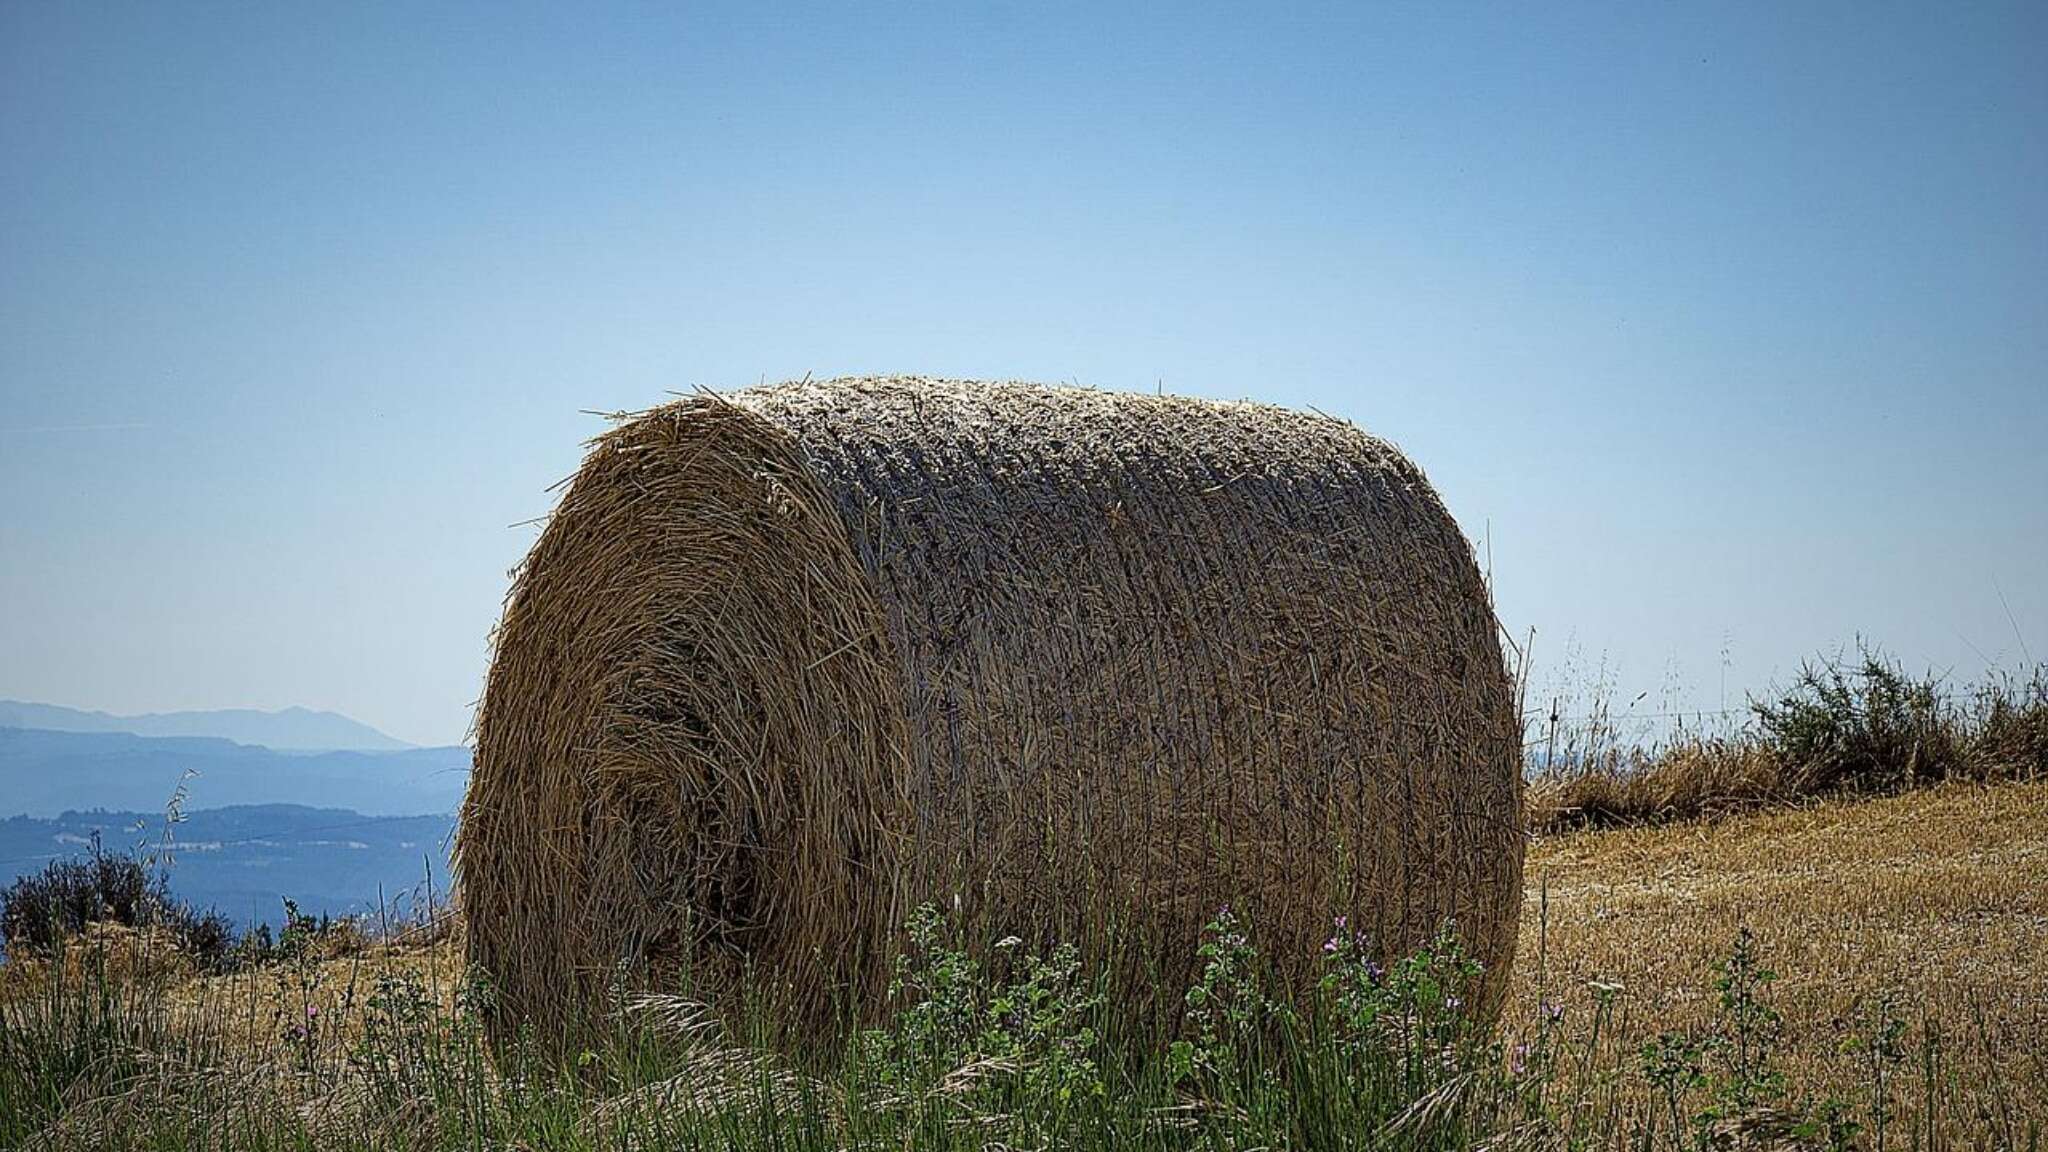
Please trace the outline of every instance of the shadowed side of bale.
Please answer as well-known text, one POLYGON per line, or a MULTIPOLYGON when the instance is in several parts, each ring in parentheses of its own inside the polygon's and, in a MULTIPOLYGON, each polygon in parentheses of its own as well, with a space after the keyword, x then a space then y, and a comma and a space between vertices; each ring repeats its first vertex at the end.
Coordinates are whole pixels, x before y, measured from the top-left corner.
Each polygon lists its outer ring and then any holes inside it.
POLYGON ((1521 866, 1517 724, 1485 588, 1466 542, 1418 471, 1391 448, 1342 422, 1260 406, 1005 385, 890 379, 777 386, 659 408, 600 440, 513 590, 479 724, 477 766, 461 849, 476 959, 497 977, 515 1014, 590 1005, 607 966, 658 983, 665 964, 716 972, 749 962, 793 992, 874 991, 889 932, 915 901, 955 906, 969 931, 1105 940, 1167 990, 1186 978, 1200 926, 1224 902, 1244 907, 1284 973, 1305 979, 1333 915, 1345 912, 1387 952, 1409 949, 1451 917, 1500 982, 1511 954, 1521 866), (523 936, 500 918, 535 915, 523 936), (555 828, 541 850, 516 843, 555 828))

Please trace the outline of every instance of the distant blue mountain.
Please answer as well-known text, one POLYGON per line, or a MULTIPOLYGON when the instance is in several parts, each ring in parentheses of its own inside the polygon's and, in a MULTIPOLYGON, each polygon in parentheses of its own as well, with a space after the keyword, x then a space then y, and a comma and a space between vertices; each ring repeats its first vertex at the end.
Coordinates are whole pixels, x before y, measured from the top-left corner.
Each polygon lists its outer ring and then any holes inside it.
POLYGON ((68 810, 107 809, 161 813, 182 784, 186 810, 212 809, 251 804, 291 804, 352 810, 370 816, 451 815, 461 800, 471 761, 470 750, 458 746, 386 752, 290 753, 218 739, 0 728, 0 814, 52 817, 68 810))
POLYGON ((0 700, 0 727, 27 728, 69 732, 120 732, 159 737, 210 737, 286 751, 395 751, 412 747, 377 730, 340 714, 295 707, 273 712, 241 709, 160 713, 125 716, 22 701, 0 700))
POLYGON ((147 811, 69 811, 50 818, 14 817, 0 820, 0 888, 16 877, 41 871, 50 861, 87 853, 96 833, 105 852, 149 854, 165 868, 173 894, 199 908, 214 908, 244 927, 260 922, 281 923, 283 899, 289 897, 307 914, 375 914, 380 898, 401 915, 425 905, 429 892, 444 900, 449 888, 450 816, 370 817, 348 810, 287 805, 258 805, 194 812, 172 827, 167 847, 162 813, 147 811))

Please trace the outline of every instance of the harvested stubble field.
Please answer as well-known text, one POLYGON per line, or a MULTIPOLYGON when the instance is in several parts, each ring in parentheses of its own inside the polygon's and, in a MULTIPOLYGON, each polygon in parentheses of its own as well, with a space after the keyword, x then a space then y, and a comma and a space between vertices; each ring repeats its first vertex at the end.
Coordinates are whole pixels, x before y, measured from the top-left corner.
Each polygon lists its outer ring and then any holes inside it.
MULTIPOLYGON (((598 1051, 560 1087, 489 1067, 456 942, 394 948, 361 943, 222 977, 169 976, 134 957, 135 940, 114 934, 111 1016, 85 1048, 100 1066, 43 1069, 75 1078, 54 1114, 10 1131, 22 1147, 789 1147, 1147 1146, 1158 1147, 2039 1147, 2048 1086, 2048 783, 1949 784, 1883 798, 1831 800, 1704 821, 1548 835, 1533 842, 1514 984, 1499 1041, 1476 1057, 1517 1070, 1477 1131, 1358 1127, 1291 1100, 1281 1129, 1254 1104, 1204 1098, 1221 1080, 1124 1083, 1100 1068, 1138 1127, 1022 1115, 1014 1089, 1043 1068, 1008 1056, 937 1070, 926 1098, 860 1098, 853 1077, 808 1079, 731 1036, 706 1045, 708 1021, 675 1002, 653 1005, 686 1041, 680 1048, 598 1051), (1691 1082, 1679 1122, 1648 1128, 1666 1107, 1649 1055, 1684 1070, 1688 1050, 1710 1080, 1727 1055, 1687 1049, 1684 1039, 1731 1035, 1717 977, 1745 928, 1774 979, 1751 983, 1765 1011, 1735 1034, 1776 1044, 1765 1080, 1782 1085, 1779 1102, 1716 1126, 1701 1123, 1715 1089, 1691 1082), (1836 1100, 1834 1143, 1816 1104, 1836 1100), (1517 1125, 1526 1108, 1547 1117, 1540 1128, 1517 1125), (1805 1115, 1803 1130, 1773 1118, 1805 1115)), ((15 967, 0 984, 0 1064, 53 1056, 50 1031, 90 1031, 92 1009, 54 1021, 33 965, 15 967)), ((931 997, 898 1018, 898 1039, 935 1024, 964 975, 945 955, 912 976, 931 997)), ((1055 978, 1038 983, 1056 1027, 1064 995, 1085 1016, 1084 998, 1055 978)), ((1260 1049, 1261 1068, 1301 1068, 1302 1049, 1260 1049)), ((1057 1043, 1032 1060, 1061 1059, 1057 1043)))
POLYGON ((1618 985, 1614 1015, 1622 1047, 1639 1047, 1659 1033, 1703 1027, 1719 1008, 1709 974, 1743 929, 1753 932, 1764 960, 1777 974, 1767 996, 1784 1021, 1782 1060, 1789 1079, 1808 1091, 1853 1100, 1871 1091, 1870 1035, 1885 1012, 1903 1024, 1900 1111, 1912 1117, 1923 1111, 1925 1061, 1932 1043, 1943 1116, 2010 1116, 2013 1129, 2048 1116, 2048 782, 2001 785, 1954 784, 1882 798, 1837 800, 1719 820, 1557 835, 1537 839, 1531 850, 1512 1018, 1527 1024, 1545 1001, 1564 1006, 1571 1029, 1584 1029, 1604 991, 1618 985))

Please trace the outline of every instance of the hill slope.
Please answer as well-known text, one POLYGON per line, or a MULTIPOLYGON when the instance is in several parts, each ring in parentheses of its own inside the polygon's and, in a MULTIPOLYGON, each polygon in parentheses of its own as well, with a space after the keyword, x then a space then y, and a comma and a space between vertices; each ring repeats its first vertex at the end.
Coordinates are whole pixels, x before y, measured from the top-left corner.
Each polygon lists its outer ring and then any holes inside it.
POLYGON ((395 751, 412 747, 369 726, 337 713, 295 707, 273 712, 245 709, 157 713, 126 716, 23 701, 0 700, 0 727, 27 728, 72 732, 119 732, 158 737, 210 737, 286 751, 395 751))
POLYGON ((469 749, 453 747, 384 752, 287 753, 218 739, 0 728, 0 815, 54 816, 64 811, 103 808, 160 813, 182 782, 188 810, 272 802, 349 809, 374 816, 452 813, 462 796, 470 763, 469 749))

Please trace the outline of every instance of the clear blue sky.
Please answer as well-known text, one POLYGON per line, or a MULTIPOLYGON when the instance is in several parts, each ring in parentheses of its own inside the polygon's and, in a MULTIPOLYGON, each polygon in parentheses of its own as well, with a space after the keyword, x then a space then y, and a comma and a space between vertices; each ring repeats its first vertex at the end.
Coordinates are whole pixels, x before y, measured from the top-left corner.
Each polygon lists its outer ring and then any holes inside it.
POLYGON ((1788 673, 1803 654, 1869 633, 1913 664, 1968 673, 2048 655, 2048 9, 2038 4, 1402 5, 1269 14, 1185 7, 1130 14, 946 5, 754 15, 748 9, 107 5, 0 3, 0 695, 119 710, 302 704, 342 710, 416 742, 464 734, 510 567, 598 421, 578 410, 647 406, 671 390, 816 374, 891 370, 1068 381, 1318 406, 1398 441, 1426 468, 1491 561, 1506 624, 1537 631, 1538 689, 1607 672, 1623 699, 1710 709, 1788 673))

